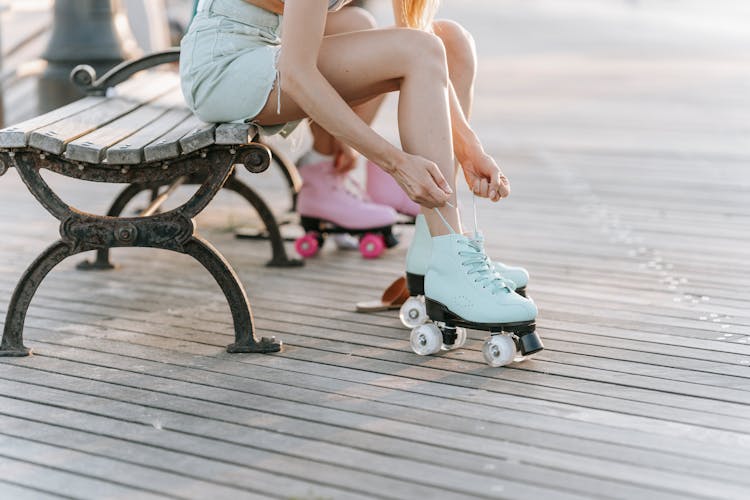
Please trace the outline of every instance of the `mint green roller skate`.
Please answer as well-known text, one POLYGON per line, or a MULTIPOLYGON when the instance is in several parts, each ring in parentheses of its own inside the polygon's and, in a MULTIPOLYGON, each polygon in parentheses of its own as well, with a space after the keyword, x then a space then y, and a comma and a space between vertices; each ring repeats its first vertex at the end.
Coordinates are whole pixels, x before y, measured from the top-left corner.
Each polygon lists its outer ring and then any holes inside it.
MULTIPOLYGON (((424 297, 424 280, 431 254, 431 236, 424 216, 420 214, 416 217, 414 238, 407 254, 406 269, 407 284, 410 296, 401 307, 399 314, 402 324, 408 328, 413 328, 424 323, 427 319, 424 297)), ((506 265, 500 262, 495 261, 490 263, 494 271, 498 273, 512 289, 522 296, 526 296, 526 288, 529 278, 529 274, 524 268, 506 265)), ((476 229, 472 239, 483 245, 483 237, 476 229)))
POLYGON ((444 219, 452 234, 431 238, 431 255, 424 281, 425 311, 427 319, 433 320, 416 326, 411 332, 410 341, 413 351, 420 355, 428 355, 462 346, 466 338, 466 328, 488 331, 490 335, 483 348, 484 360, 491 366, 502 366, 542 350, 544 345, 535 330, 537 311, 534 302, 516 293, 510 283, 494 271, 490 259, 486 256, 481 241, 456 233, 444 219))

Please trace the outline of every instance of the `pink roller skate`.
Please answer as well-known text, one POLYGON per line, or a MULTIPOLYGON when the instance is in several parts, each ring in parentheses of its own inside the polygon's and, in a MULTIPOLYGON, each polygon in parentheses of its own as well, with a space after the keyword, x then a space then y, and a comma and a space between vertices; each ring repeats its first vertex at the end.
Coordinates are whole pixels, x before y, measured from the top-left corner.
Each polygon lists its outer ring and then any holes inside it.
POLYGON ((409 217, 413 220, 420 212, 420 206, 411 200, 393 178, 374 163, 367 161, 367 192, 369 197, 373 202, 392 207, 398 212, 409 217))
POLYGON ((328 234, 348 233, 360 237, 359 249, 364 258, 376 258, 386 249, 397 245, 398 241, 392 233, 392 226, 396 223, 397 215, 392 208, 360 199, 345 188, 345 176, 336 174, 331 161, 323 161, 317 163, 309 164, 300 169, 303 185, 298 196, 297 208, 301 218, 301 223, 306 234, 295 242, 295 248, 302 257, 307 258, 316 255, 328 234))

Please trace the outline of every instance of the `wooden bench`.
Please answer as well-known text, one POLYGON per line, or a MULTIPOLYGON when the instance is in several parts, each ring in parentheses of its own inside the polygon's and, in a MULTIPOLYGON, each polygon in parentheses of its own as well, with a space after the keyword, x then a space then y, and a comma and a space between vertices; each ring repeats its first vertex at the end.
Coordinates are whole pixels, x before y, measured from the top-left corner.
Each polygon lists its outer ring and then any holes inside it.
POLYGON ((13 166, 33 195, 60 223, 60 239, 39 255, 22 276, 10 301, 0 349, 0 356, 24 356, 31 353, 23 344, 23 328, 28 307, 40 283, 55 266, 67 257, 91 250, 98 251, 96 261, 78 266, 85 269, 110 269, 109 249, 117 247, 152 247, 191 255, 211 273, 220 286, 232 310, 236 339, 226 350, 230 352, 277 352, 282 344, 271 338, 256 339, 250 305, 243 286, 225 258, 197 233, 193 220, 223 187, 242 195, 257 211, 270 237, 273 255, 269 265, 290 266, 302 264, 287 257, 277 222, 263 199, 236 175, 235 166, 242 165, 252 173, 264 172, 274 162, 282 168, 294 205, 300 182, 294 167, 258 141, 257 130, 250 124, 204 124, 187 109, 179 89, 179 77, 172 71, 145 70, 178 60, 179 50, 170 50, 120 65, 98 79, 92 68, 85 66, 77 67, 70 77, 87 92, 87 97, 43 115, 0 131, 0 176, 13 166), (106 216, 86 213, 67 205, 50 187, 39 173, 43 169, 86 181, 130 184, 117 198, 106 216), (190 199, 176 209, 160 212, 161 205, 178 186, 193 183, 200 186, 190 199), (152 192, 152 204, 135 216, 127 217, 121 215, 129 201, 145 189, 152 192))

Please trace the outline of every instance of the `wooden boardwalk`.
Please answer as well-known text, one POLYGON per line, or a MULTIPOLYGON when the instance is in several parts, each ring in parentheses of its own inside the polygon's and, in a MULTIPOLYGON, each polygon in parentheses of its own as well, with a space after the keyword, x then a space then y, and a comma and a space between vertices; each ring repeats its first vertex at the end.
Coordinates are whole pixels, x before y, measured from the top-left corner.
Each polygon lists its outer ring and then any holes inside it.
MULTIPOLYGON (((642 54, 646 41, 623 39, 616 28, 633 24, 649 34, 649 16, 621 21, 621 13, 591 13, 611 22, 611 33, 582 33, 579 19, 550 7, 532 13, 522 2, 508 2, 508 11, 493 17, 494 0, 477 0, 484 20, 461 19, 476 32, 485 66, 479 76, 477 127, 511 179, 514 193, 500 208, 481 203, 480 220, 492 257, 530 269, 530 293, 540 307, 539 329, 547 349, 531 360, 495 370, 481 361, 482 333, 472 331, 464 349, 424 359, 413 354, 396 313, 354 314, 354 301, 371 298, 402 271, 411 228, 401 228, 405 243, 375 262, 329 247, 303 269, 281 270, 263 267, 270 254, 268 243, 234 239, 229 228, 246 222, 250 209, 230 195, 222 195, 198 223, 236 268, 248 289, 260 333, 284 339, 285 351, 275 355, 229 355, 223 350, 233 337, 228 305, 209 275, 187 257, 151 250, 113 251, 119 271, 81 273, 69 259, 43 283, 28 315, 26 337, 34 357, 0 361, 0 498, 415 498, 626 499, 748 498, 750 457, 750 137, 748 129, 750 68, 740 63, 750 47, 750 37, 716 37, 699 52, 686 27, 661 26, 647 58, 642 54), (557 52, 538 49, 534 36, 519 40, 522 26, 544 30, 557 52), (497 35, 486 25, 506 21, 511 33, 497 35)), ((22 269, 56 236, 57 228, 12 171, 0 179, 0 322, 22 269)), ((114 188, 58 179, 66 199, 86 210, 105 210, 114 188)), ((285 205, 279 179, 270 173, 251 179, 280 208, 285 205)), ((384 131, 393 121, 392 109, 380 118, 384 131)))

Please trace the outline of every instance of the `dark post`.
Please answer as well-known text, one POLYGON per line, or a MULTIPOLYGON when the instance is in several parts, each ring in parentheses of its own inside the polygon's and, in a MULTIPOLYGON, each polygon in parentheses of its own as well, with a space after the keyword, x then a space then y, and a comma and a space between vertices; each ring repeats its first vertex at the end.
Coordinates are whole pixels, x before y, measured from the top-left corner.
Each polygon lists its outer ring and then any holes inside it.
POLYGON ((115 7, 112 0, 56 0, 54 7, 53 29, 50 41, 42 57, 48 61, 48 65, 39 82, 38 90, 40 112, 45 112, 77 99, 83 96, 70 81, 69 76, 72 69, 79 64, 88 64, 94 67, 99 75, 124 60, 124 52, 114 24, 115 7))

